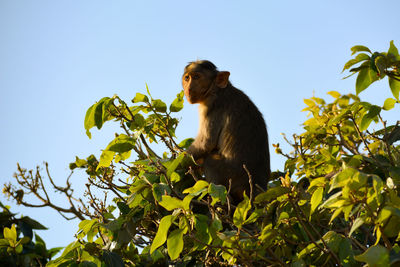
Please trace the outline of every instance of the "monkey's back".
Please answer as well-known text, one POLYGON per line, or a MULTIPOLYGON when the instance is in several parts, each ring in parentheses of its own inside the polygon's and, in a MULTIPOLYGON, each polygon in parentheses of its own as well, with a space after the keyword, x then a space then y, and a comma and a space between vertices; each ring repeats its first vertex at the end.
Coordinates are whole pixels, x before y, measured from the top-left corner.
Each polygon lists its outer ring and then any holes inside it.
POLYGON ((254 182, 265 188, 270 171, 268 136, 265 122, 261 113, 249 97, 240 90, 231 85, 224 88, 219 88, 213 106, 210 110, 214 116, 220 116, 222 125, 222 129, 219 136, 217 149, 219 154, 234 166, 242 169, 241 175, 247 175, 243 170, 243 163, 248 168, 253 178, 254 182))

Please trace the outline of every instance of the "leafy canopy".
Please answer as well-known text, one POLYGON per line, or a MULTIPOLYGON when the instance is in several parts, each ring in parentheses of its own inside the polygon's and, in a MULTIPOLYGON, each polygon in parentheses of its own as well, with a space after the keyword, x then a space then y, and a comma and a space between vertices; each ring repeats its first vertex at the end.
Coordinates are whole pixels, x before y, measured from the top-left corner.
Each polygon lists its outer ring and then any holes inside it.
MULTIPOLYGON (((71 170, 82 169, 88 174, 87 203, 72 197, 69 180, 66 187, 54 186, 56 190, 65 194, 72 206, 68 209, 56 206, 60 213, 73 215, 81 219, 76 241, 68 245, 57 259, 49 262, 48 266, 86 265, 91 266, 135 266, 172 264, 177 266, 212 265, 273 266, 360 266, 361 262, 373 266, 385 266, 400 262, 400 196, 400 129, 399 122, 391 126, 383 119, 383 111, 392 111, 399 102, 400 80, 400 56, 392 40, 388 52, 372 52, 368 47, 357 45, 351 49, 353 58, 346 63, 343 69, 356 76, 355 94, 341 94, 335 91, 328 92, 330 101, 315 96, 304 100, 309 117, 303 124, 304 131, 284 140, 294 149, 289 153, 283 152, 279 144, 274 144, 276 153, 286 158, 284 169, 274 173, 267 191, 255 196, 246 196, 235 208, 228 199, 229 189, 204 181, 201 169, 185 151, 194 139, 176 141, 175 131, 179 121, 173 115, 183 108, 183 91, 169 106, 160 99, 154 99, 147 88, 147 95, 137 93, 129 105, 117 96, 102 98, 87 110, 84 126, 89 139, 93 127, 101 129, 104 123, 112 120, 120 125, 121 130, 102 152, 99 158, 91 155, 83 159, 77 157, 70 165, 71 170), (392 95, 381 106, 361 101, 359 94, 375 81, 387 78, 392 95), (113 195, 112 201, 95 197, 92 187, 101 189, 113 195), (152 148, 153 144, 163 145, 166 151, 160 156, 152 148)), ((37 179, 41 179, 39 168, 35 173, 19 168, 16 178, 18 184, 40 196, 37 179)), ((24 205, 23 197, 17 198, 17 188, 8 183, 4 191, 24 205)), ((16 241, 12 227, 5 237, 16 241)), ((19 246, 13 241, 13 249, 19 246)))

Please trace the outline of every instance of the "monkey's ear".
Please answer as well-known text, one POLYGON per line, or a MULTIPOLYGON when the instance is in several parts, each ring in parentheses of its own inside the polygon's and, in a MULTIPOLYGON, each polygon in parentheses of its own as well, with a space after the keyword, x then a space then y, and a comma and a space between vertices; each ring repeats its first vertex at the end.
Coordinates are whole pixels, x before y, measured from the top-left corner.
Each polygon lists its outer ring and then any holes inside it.
POLYGON ((216 78, 216 85, 221 88, 225 88, 228 84, 229 80, 230 72, 226 71, 219 71, 216 78))

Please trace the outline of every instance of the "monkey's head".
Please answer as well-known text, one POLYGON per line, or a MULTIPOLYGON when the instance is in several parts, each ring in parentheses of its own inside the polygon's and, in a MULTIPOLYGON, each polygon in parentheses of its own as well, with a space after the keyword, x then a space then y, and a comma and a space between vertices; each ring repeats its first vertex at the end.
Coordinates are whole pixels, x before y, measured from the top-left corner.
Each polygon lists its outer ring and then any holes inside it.
POLYGON ((226 71, 218 71, 216 67, 212 62, 205 60, 201 60, 199 61, 191 62, 185 67, 183 76, 182 77, 182 83, 184 90, 185 95, 189 103, 193 104, 198 103, 204 103, 207 99, 213 92, 219 88, 225 88, 229 83, 229 77, 230 73, 226 71))

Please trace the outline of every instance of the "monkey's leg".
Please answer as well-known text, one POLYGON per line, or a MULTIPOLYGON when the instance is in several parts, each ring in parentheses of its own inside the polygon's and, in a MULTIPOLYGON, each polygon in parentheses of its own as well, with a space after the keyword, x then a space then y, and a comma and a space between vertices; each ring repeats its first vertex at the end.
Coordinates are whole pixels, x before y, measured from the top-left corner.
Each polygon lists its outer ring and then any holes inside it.
POLYGON ((229 185, 229 180, 231 180, 231 184, 230 195, 236 200, 243 199, 243 191, 249 191, 249 181, 246 173, 243 168, 240 164, 235 164, 223 158, 217 154, 211 154, 204 159, 204 164, 203 164, 206 180, 215 184, 224 185, 228 191, 229 185))

